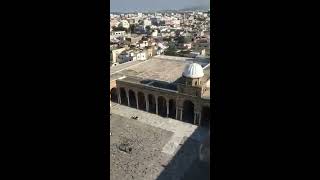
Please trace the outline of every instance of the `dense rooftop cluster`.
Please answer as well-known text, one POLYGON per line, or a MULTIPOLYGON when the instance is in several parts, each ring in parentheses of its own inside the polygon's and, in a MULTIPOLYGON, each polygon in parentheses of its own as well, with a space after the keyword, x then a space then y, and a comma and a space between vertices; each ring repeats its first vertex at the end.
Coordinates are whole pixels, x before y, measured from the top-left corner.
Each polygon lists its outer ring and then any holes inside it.
POLYGON ((131 61, 142 60, 147 60, 156 55, 164 55, 186 57, 206 57, 210 56, 210 12, 175 12, 173 13, 146 13, 110 14, 110 52, 111 56, 110 65, 113 66, 131 61))

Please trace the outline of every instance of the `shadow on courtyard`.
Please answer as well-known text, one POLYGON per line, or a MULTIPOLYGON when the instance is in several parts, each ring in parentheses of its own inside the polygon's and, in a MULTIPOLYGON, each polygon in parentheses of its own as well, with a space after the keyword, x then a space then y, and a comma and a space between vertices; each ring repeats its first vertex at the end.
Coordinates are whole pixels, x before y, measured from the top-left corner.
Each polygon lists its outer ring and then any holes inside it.
POLYGON ((157 180, 210 180, 210 164, 206 162, 200 161, 199 157, 200 143, 195 140, 194 141, 194 137, 198 137, 200 133, 200 128, 202 132, 201 142, 208 137, 208 133, 205 134, 203 133, 204 129, 198 127, 190 137, 186 139, 184 143, 183 143, 178 151, 175 155, 167 165, 163 165, 164 169, 157 178, 157 180))

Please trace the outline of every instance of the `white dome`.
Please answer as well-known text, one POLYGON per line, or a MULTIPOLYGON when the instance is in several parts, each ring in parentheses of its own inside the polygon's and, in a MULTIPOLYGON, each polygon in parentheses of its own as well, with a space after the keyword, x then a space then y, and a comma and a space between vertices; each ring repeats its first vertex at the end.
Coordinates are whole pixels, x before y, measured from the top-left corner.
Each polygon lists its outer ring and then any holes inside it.
POLYGON ((202 66, 196 63, 192 63, 192 64, 186 66, 186 67, 182 75, 186 77, 193 78, 199 78, 204 76, 203 70, 202 66))

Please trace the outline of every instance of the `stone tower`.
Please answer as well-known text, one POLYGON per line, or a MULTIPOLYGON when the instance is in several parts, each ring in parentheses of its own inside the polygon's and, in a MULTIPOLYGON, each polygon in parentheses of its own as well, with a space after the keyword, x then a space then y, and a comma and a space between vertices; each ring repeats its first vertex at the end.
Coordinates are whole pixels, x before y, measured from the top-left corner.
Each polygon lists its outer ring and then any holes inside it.
POLYGON ((181 93, 188 94, 193 96, 197 96, 201 97, 202 93, 203 84, 202 79, 204 75, 202 66, 196 63, 192 63, 192 64, 187 65, 183 73, 182 74, 182 85, 181 83, 178 87, 178 91, 181 93))

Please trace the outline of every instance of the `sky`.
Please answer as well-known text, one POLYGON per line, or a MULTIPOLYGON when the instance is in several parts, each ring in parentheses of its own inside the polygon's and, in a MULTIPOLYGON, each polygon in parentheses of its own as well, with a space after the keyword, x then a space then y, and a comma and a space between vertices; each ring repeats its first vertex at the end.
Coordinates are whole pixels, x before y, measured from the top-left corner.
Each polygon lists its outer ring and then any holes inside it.
POLYGON ((119 11, 123 12, 132 11, 159 10, 168 9, 181 9, 183 8, 204 5, 208 5, 208 9, 209 7, 209 1, 211 0, 110 0, 110 5, 111 11, 119 11))

